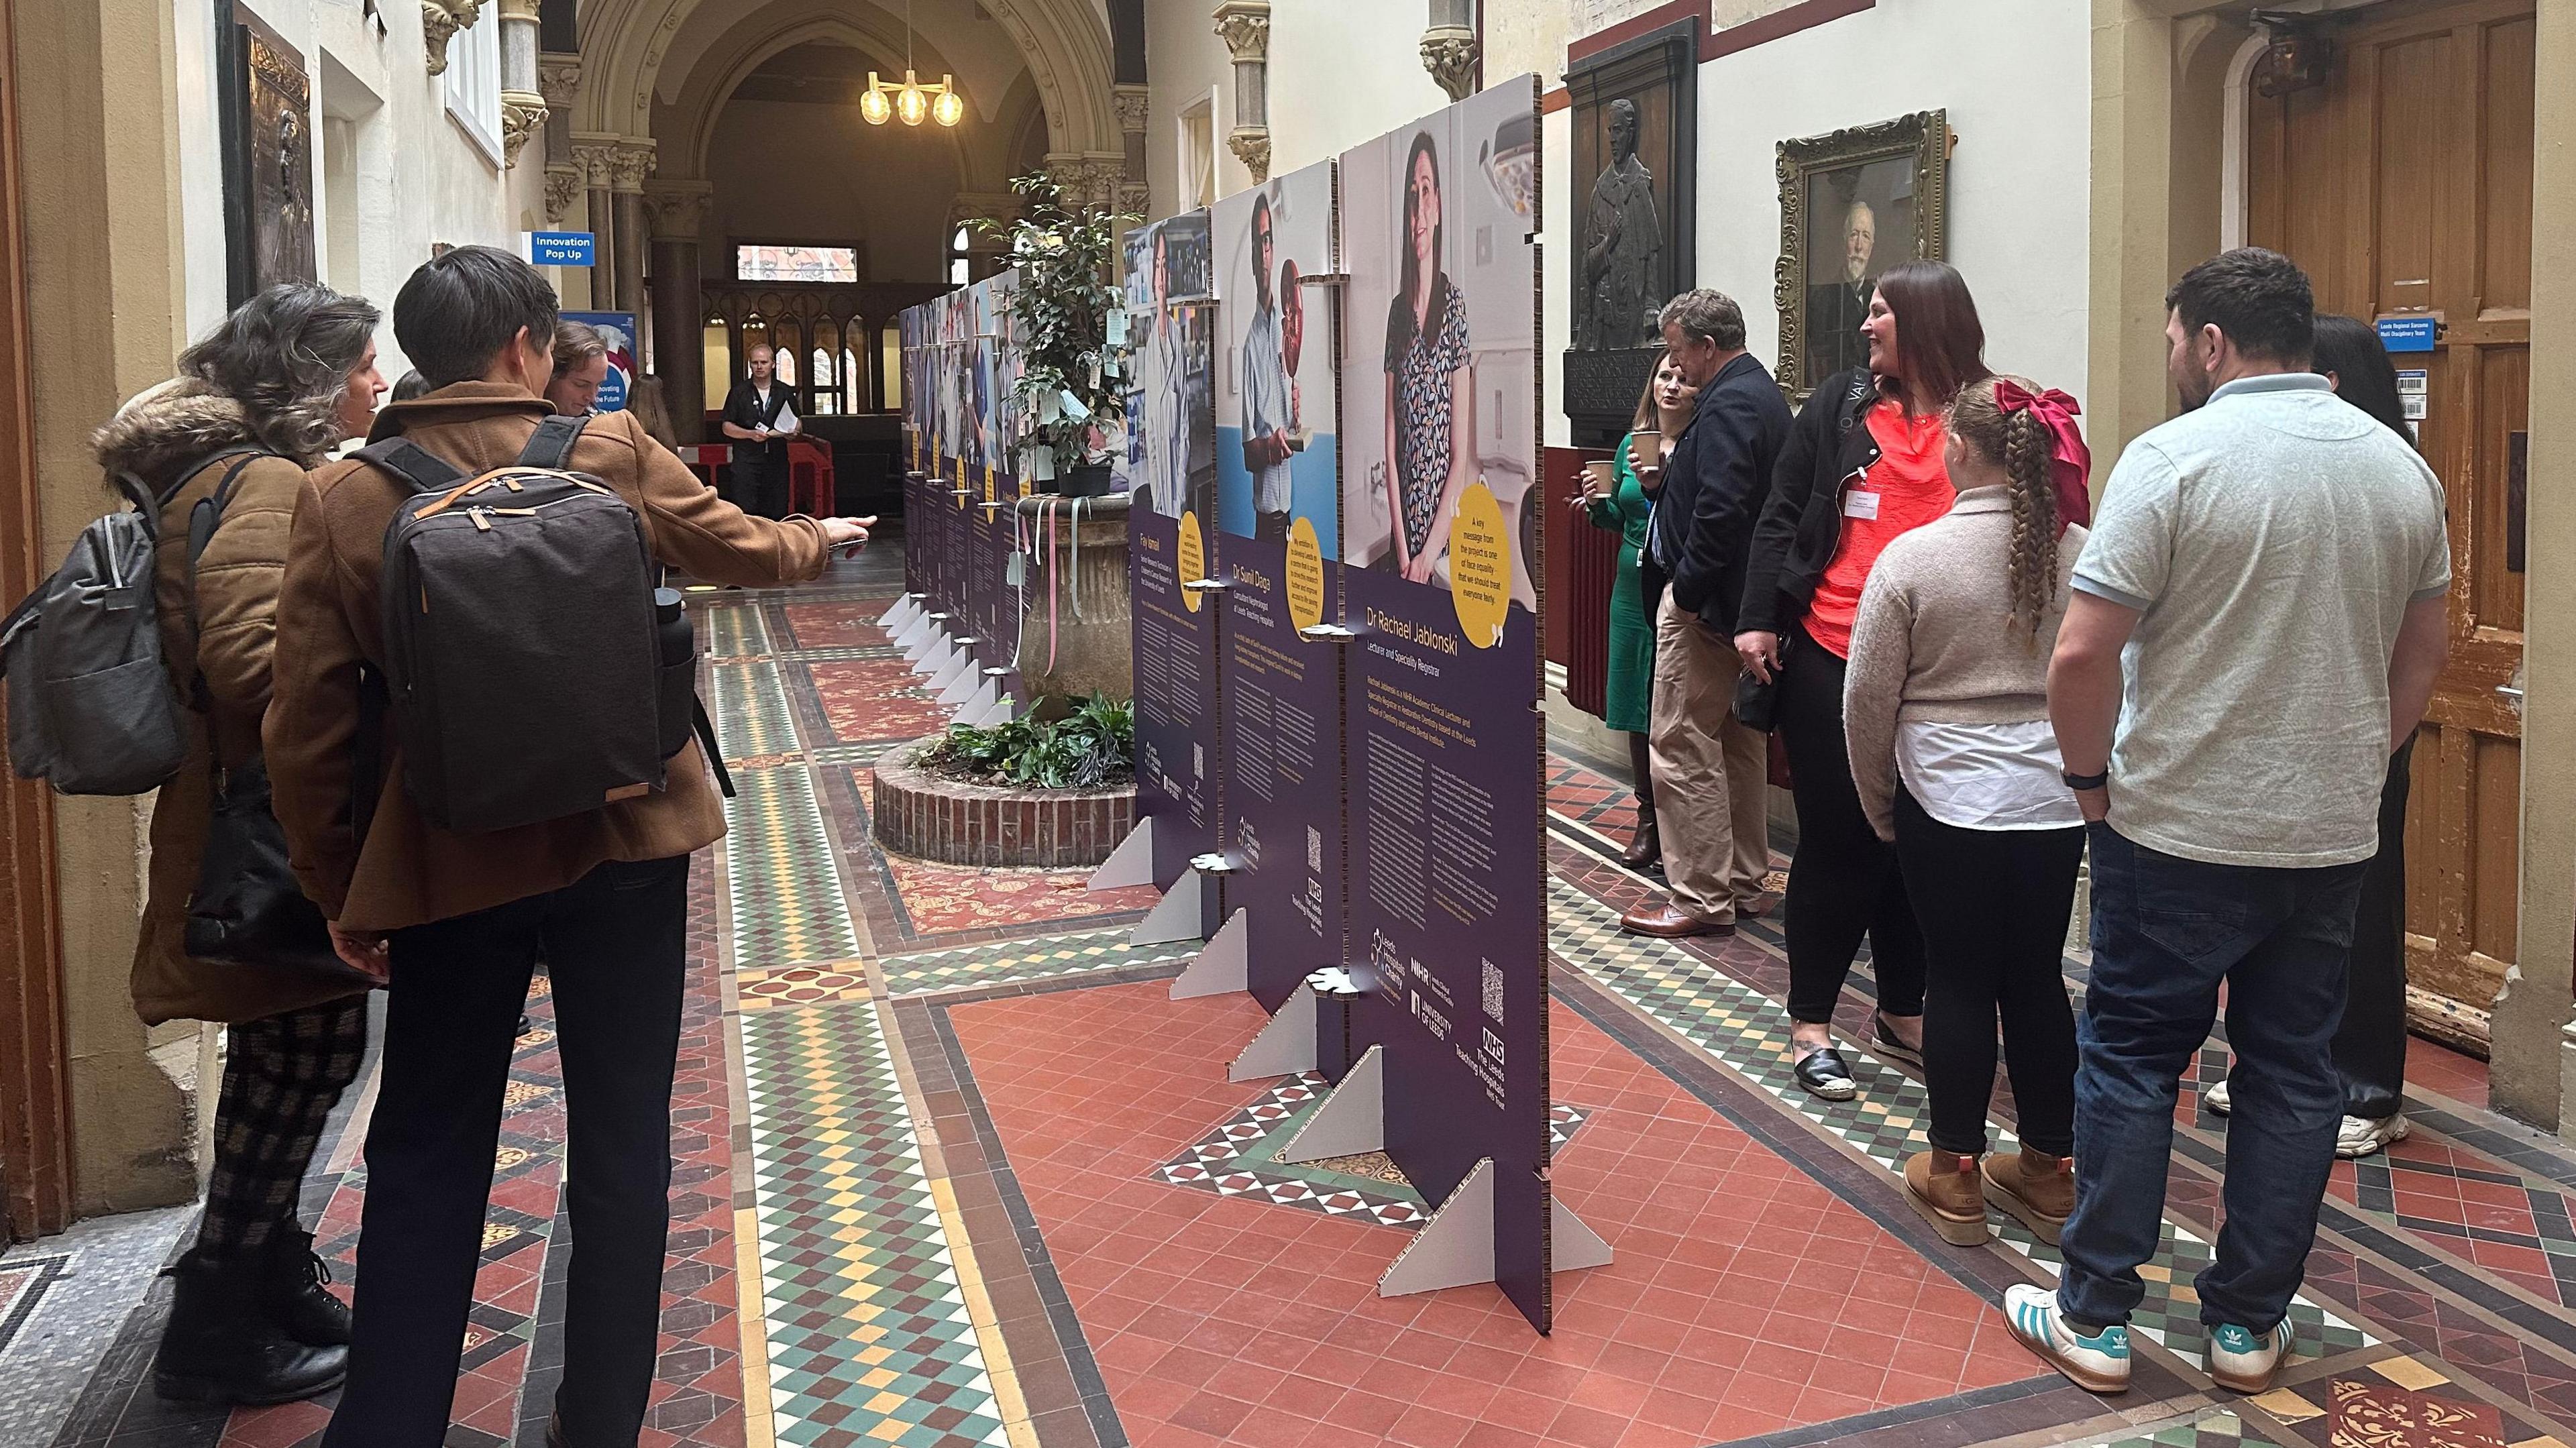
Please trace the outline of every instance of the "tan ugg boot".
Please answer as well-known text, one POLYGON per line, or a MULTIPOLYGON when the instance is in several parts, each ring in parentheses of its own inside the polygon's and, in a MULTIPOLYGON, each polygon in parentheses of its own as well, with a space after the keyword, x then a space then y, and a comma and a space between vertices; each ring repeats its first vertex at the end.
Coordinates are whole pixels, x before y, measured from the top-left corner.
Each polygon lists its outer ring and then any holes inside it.
POLYGON ((2025 1148, 2010 1155, 1987 1157, 1982 1166, 1985 1199, 2017 1218, 2045 1243, 2055 1246, 2074 1205, 2073 1158, 2042 1155, 2025 1148))
POLYGON ((1975 1246, 1991 1241, 1984 1200, 1978 1186, 1978 1157, 1926 1150, 1907 1159, 1904 1172, 1907 1201, 1953 1246, 1975 1246))

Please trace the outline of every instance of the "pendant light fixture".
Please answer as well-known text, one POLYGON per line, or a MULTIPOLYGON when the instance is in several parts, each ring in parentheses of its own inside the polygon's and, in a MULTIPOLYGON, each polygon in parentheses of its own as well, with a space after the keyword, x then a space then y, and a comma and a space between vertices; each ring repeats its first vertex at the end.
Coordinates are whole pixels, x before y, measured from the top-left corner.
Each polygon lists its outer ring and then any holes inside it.
POLYGON ((891 119, 916 128, 927 118, 944 128, 954 128, 964 119, 965 107, 952 75, 944 74, 940 82, 924 85, 913 68, 911 2, 906 0, 906 70, 901 84, 883 81, 875 71, 869 71, 868 87, 858 102, 862 117, 868 124, 882 126, 891 119))

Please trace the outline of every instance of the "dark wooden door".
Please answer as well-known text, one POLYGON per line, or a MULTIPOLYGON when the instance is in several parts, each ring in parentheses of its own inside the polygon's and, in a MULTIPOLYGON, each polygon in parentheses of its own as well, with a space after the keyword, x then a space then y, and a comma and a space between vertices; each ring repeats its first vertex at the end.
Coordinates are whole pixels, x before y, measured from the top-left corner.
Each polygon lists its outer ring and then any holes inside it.
POLYGON ((2331 31, 2340 48, 2327 84, 2280 97, 2249 96, 2248 239, 2296 258, 2314 278, 2319 308, 2365 318, 2429 315, 2441 325, 2435 350, 2396 359, 2428 373, 2420 443, 2447 491, 2454 567, 2451 658, 2415 747, 2408 833, 2407 922, 2412 1013, 2421 1028, 2483 1047, 2487 1012, 2516 953, 2521 724, 2517 701, 2524 626, 2524 582, 2510 459, 2527 424, 2535 57, 2533 0, 2393 0, 2331 31))

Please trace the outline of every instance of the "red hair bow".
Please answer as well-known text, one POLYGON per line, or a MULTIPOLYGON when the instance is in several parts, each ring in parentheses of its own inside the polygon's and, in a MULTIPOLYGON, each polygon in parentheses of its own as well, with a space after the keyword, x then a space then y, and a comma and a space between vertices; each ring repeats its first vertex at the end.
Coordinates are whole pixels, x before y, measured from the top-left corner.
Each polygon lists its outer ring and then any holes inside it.
POLYGON ((2080 404, 2066 392, 2053 388, 2035 394, 2010 379, 1997 379, 1993 391, 1998 410, 2007 416, 2026 410, 2034 412, 2050 432, 2052 443, 2052 473, 2060 534, 2068 524, 2090 525, 2089 450, 2074 419, 2080 412, 2080 404))

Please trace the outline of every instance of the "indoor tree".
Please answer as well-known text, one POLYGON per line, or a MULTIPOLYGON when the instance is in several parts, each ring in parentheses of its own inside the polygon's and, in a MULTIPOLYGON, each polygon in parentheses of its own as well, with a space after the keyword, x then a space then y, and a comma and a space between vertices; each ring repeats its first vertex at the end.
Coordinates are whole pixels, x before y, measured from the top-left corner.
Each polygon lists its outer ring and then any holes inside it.
MULTIPOLYGON (((1100 419, 1123 416, 1129 349, 1123 340, 1112 341, 1110 317, 1125 304, 1117 282, 1122 229, 1138 219, 1098 208, 1069 206, 1059 183, 1042 173, 1029 174, 1011 183, 1022 200, 1021 215, 1007 223, 988 219, 978 223, 987 234, 1006 238, 1018 277, 1007 302, 1023 367, 1013 389, 1023 433, 1012 445, 1048 448, 1055 477, 1065 481, 1077 468, 1103 469, 1110 461, 1100 419)), ((1064 491, 1105 491, 1105 485, 1064 491)))

